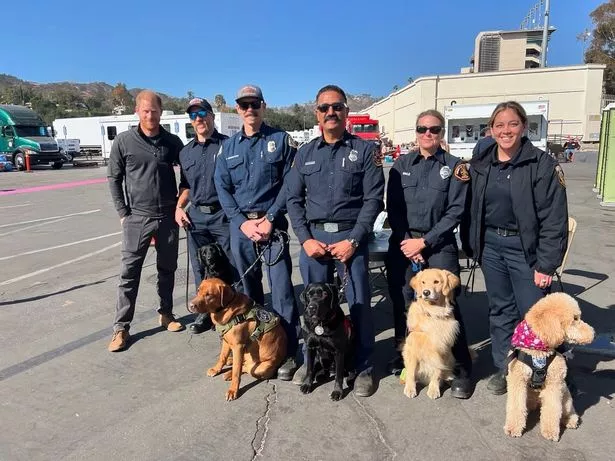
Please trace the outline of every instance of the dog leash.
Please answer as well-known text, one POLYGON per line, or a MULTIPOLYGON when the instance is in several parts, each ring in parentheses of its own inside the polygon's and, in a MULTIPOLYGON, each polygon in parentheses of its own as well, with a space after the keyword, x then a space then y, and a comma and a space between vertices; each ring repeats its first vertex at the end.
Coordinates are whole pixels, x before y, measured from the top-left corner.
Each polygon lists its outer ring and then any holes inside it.
POLYGON ((254 243, 255 251, 257 255, 254 261, 244 272, 232 286, 235 290, 243 279, 256 265, 260 261, 269 267, 275 265, 281 258, 283 254, 286 243, 289 241, 289 236, 287 232, 280 230, 274 230, 270 239, 265 244, 257 242, 254 243), (271 248, 272 245, 275 240, 281 240, 282 244, 280 250, 272 262, 267 262, 263 257, 266 251, 271 248))
POLYGON ((189 284, 189 251, 188 247, 189 243, 189 238, 188 231, 187 227, 184 227, 184 228, 186 235, 186 273, 185 280, 186 278, 185 291, 185 306, 187 311, 189 312, 188 306, 189 284))

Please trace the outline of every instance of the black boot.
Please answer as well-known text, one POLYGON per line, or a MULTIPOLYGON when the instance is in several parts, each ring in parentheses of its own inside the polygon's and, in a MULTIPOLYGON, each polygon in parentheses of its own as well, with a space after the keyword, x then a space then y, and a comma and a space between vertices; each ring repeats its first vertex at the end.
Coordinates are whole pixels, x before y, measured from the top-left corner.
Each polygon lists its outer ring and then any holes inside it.
POLYGON ((189 326, 190 333, 199 334, 205 331, 212 329, 213 325, 209 314, 199 314, 196 319, 194 323, 189 326))
POLYGON ((474 388, 472 382, 470 378, 462 377, 455 377, 451 384, 451 393, 452 397, 460 399, 467 399, 471 397, 473 393, 474 388))
POLYGON ((495 395, 501 395, 507 393, 507 387, 506 376, 504 371, 498 371, 491 377, 486 388, 490 391, 495 395))

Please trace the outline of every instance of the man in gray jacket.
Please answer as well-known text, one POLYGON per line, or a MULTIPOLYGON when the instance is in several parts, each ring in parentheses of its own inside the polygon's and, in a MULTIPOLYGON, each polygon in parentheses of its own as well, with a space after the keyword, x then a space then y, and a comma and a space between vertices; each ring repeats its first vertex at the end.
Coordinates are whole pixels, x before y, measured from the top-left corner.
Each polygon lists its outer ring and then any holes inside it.
POLYGON ((173 167, 178 161, 183 144, 178 137, 165 131, 160 125, 162 108, 160 97, 152 91, 144 90, 136 96, 136 110, 140 125, 118 135, 114 141, 109 158, 108 177, 111 194, 122 228, 122 250, 121 267, 113 337, 107 349, 113 353, 126 348, 129 337, 129 327, 134 315, 135 305, 143 263, 153 236, 157 255, 157 291, 160 298, 159 313, 159 324, 170 331, 181 331, 185 327, 172 316, 174 277, 177 266, 179 231, 174 216, 177 199, 177 185, 173 167))

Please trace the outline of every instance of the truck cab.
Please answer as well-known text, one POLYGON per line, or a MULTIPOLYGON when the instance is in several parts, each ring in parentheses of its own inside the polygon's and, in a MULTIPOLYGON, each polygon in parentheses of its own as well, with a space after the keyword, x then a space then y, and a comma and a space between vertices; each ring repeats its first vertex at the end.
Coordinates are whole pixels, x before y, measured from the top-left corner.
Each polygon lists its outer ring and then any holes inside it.
POLYGON ((66 159, 55 140, 50 134, 40 116, 27 107, 15 105, 0 105, 0 153, 4 153, 17 169, 22 170, 26 168, 26 155, 29 156, 30 165, 50 164, 55 170, 62 167, 66 159))
POLYGON ((378 120, 373 119, 367 114, 351 114, 348 115, 346 128, 348 132, 357 136, 362 139, 374 141, 376 144, 380 144, 380 134, 378 120))

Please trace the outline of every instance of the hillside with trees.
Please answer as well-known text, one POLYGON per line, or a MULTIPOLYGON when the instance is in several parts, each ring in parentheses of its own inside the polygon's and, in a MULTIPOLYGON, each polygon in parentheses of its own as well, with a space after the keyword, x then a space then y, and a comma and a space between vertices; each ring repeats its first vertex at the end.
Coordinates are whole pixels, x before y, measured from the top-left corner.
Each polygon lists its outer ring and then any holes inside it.
MULTIPOLYGON (((128 89, 125 84, 120 82, 113 86, 103 82, 84 83, 62 82, 42 84, 26 81, 7 74, 0 74, 0 104, 9 104, 28 105, 40 115, 48 125, 58 118, 130 114, 134 108, 134 98, 141 89, 137 88, 128 89)), ((315 103, 311 102, 283 107, 268 107, 264 117, 270 125, 288 131, 310 128, 317 123, 314 113, 315 103)), ((183 113, 189 100, 195 96, 192 91, 188 91, 185 97, 176 97, 160 93, 164 110, 170 110, 177 114, 183 113)), ((360 95, 348 95, 350 111, 358 111, 374 103, 378 99, 366 94, 360 95)), ((235 112, 234 104, 228 105, 223 95, 218 94, 208 99, 219 112, 235 112)))

